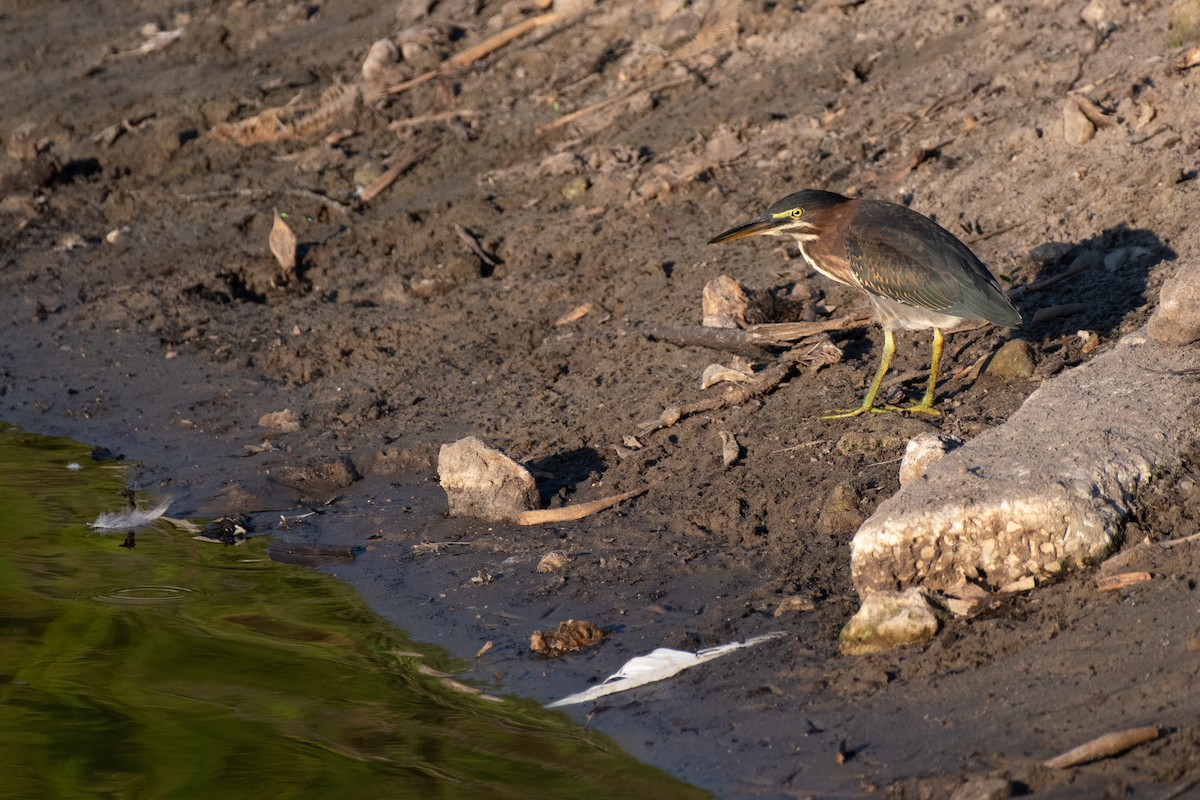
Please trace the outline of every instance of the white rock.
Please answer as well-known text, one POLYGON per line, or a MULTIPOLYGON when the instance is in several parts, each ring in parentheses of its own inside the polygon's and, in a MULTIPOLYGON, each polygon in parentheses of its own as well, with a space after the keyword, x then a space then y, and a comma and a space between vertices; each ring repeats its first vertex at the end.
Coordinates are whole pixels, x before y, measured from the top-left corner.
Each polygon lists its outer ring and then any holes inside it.
MULTIPOLYGON (((1005 424, 986 431, 929 467, 923 480, 910 482, 878 507, 857 531, 851 546, 852 578, 860 593, 918 585, 938 592, 975 577, 994 590, 1103 559, 1114 545, 1139 489, 1153 475, 1178 465, 1192 437, 1180 433, 1195 429, 1187 411, 1200 402, 1200 384, 1191 373, 1195 354, 1148 339, 1144 330, 1129 334, 1111 350, 1041 386, 1005 424)), ((1180 274, 1200 274, 1194 266, 1181 264, 1180 274)))
POLYGON ((1160 292, 1158 306, 1149 319, 1148 332, 1151 338, 1165 345, 1180 347, 1200 340, 1200 273, 1193 264, 1181 264, 1173 276, 1165 281, 1160 292))
POLYGON ((899 469, 899 481, 902 486, 922 477, 930 466, 940 460, 948 452, 961 444, 961 441, 954 437, 927 432, 919 435, 908 442, 899 469))
POLYGON ((439 453, 438 466, 439 480, 447 495, 450 516, 469 516, 494 521, 514 521, 521 512, 533 509, 539 501, 536 485, 529 471, 497 449, 490 447, 476 437, 467 437, 456 442, 442 446, 439 453))
POLYGON ((937 633, 938 620, 921 590, 912 588, 905 591, 869 591, 863 595, 860 609, 843 628, 839 638, 841 652, 845 655, 865 655, 882 652, 904 646, 927 642, 937 633))

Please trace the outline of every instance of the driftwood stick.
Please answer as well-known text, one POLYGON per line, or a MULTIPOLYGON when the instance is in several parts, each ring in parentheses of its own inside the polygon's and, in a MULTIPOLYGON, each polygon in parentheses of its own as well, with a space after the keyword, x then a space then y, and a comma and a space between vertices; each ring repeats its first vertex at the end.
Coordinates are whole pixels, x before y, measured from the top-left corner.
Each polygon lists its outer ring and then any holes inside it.
POLYGON ((802 366, 817 367, 840 359, 841 351, 826 338, 822 336, 811 342, 802 342, 789 351, 774 364, 756 375, 748 382, 734 386, 722 394, 713 396, 683 406, 672 406, 664 410, 656 420, 642 424, 639 432, 644 435, 672 426, 685 417, 722 408, 739 406, 758 396, 770 393, 802 366))
POLYGON ((589 502, 558 508, 532 510, 523 512, 516 517, 519 525, 534 525, 582 519, 616 505, 646 492, 649 487, 643 487, 631 491, 589 502))
POLYGON ((362 189, 360 199, 365 203, 369 203, 389 186, 402 174, 412 167, 435 149, 436 145, 432 145, 418 151, 407 158, 398 162, 391 167, 378 178, 362 189))
POLYGON ((1088 308, 1085 304, 1077 303, 1072 303, 1038 309, 1034 314, 1032 320, 1034 324, 1067 316, 1071 316, 1085 312, 1088 308))
POLYGON ((1054 769, 1063 769, 1119 754, 1136 746, 1158 738, 1160 734, 1158 726, 1147 726, 1109 733, 1092 740, 1044 762, 1044 766, 1054 769))
POLYGON ((748 326, 745 332, 747 341, 765 345, 770 345, 797 341, 821 333, 870 326, 873 321, 873 314, 869 312, 813 322, 767 323, 748 326))
POLYGON ((668 81, 646 88, 637 85, 619 95, 564 115, 551 122, 535 127, 535 135, 541 135, 547 132, 564 126, 584 117, 630 100, 644 90, 651 94, 689 82, 691 78, 683 78, 668 81))
POLYGON ((1017 299, 1029 293, 1046 289, 1078 275, 1091 269, 1094 263, 1094 259, 1086 258, 1078 258, 1066 272, 1014 288, 1008 292, 1009 299, 1017 299))
POLYGON ((739 329, 709 327, 697 325, 684 325, 682 326, 651 326, 632 328, 633 332, 639 333, 652 341, 660 341, 685 347, 698 346, 753 358, 764 356, 769 345, 752 342, 746 332, 739 329))

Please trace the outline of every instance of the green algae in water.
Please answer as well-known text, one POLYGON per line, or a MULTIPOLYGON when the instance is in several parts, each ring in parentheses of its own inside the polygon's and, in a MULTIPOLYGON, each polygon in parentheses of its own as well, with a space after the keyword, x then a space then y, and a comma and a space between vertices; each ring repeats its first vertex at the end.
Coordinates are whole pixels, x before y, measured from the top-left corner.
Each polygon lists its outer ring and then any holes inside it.
POLYGON ((166 524, 138 532, 135 549, 121 548, 124 535, 97 535, 86 526, 102 512, 120 510, 125 470, 89 458, 89 448, 69 440, 36 436, 0 426, 0 778, 3 796, 35 798, 471 798, 684 798, 709 796, 631 759, 608 741, 527 700, 490 701, 417 669, 454 670, 455 662, 434 648, 409 642, 367 608, 353 590, 329 576, 269 560, 264 536, 237 548, 198 543, 166 524))

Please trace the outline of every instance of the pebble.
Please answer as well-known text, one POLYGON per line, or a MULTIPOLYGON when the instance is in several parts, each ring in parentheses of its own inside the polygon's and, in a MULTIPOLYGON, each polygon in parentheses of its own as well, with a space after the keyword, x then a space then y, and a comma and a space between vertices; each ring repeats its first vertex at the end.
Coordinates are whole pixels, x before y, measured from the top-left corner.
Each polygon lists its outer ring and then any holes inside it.
POLYGON ((1083 112, 1073 98, 1067 98, 1064 103, 1063 110, 1064 137, 1067 143, 1074 145, 1084 145, 1094 137, 1096 129, 1094 124, 1083 112))
POLYGON ((1005 380, 1014 380, 1027 379, 1034 374, 1035 366, 1033 352, 1029 344, 1023 340, 1014 339, 1005 343, 992 357, 985 369, 985 374, 992 375, 1005 380))
POLYGON ((899 480, 901 485, 920 479, 932 464, 940 460, 948 452, 961 444, 961 439, 929 432, 918 435, 908 442, 899 469, 899 480))
POLYGON ((819 528, 826 534, 843 534, 857 530, 866 517, 859 508, 859 499, 857 491, 849 483, 838 483, 826 497, 818 519, 819 528))
POLYGON ((971 780, 957 788, 950 796, 950 800, 1005 800, 1013 796, 1013 786, 1009 780, 1002 778, 981 778, 971 780))
POLYGON ((1043 266, 1051 266, 1063 260, 1071 251, 1075 249, 1075 245, 1067 242, 1051 241, 1036 245, 1030 252, 1029 256, 1032 261, 1043 266))

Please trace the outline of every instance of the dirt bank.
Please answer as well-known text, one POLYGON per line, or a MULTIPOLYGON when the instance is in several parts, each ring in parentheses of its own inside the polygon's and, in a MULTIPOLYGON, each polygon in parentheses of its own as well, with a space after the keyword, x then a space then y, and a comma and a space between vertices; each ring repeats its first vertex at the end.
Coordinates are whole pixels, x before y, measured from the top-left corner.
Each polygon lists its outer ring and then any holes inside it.
MULTIPOLYGON (((551 701, 657 646, 693 649, 779 629, 790 635, 603 704, 592 720, 636 754, 721 795, 946 797, 966 776, 999 775, 1038 797, 1158 797, 1199 778, 1196 678, 1200 667, 1200 546, 1142 547, 1127 557, 1152 580, 1102 593, 1089 573, 1001 599, 975 619, 952 621, 928 648, 858 660, 837 656, 837 632, 855 608, 847 545, 859 521, 895 490, 903 443, 928 429, 968 438, 1003 421, 1042 380, 1089 359, 1144 322, 1177 256, 1197 254, 1200 68, 1179 71, 1166 37, 1166 3, 1075 3, 598 3, 577 15, 516 2, 103 2, 87 6, 20 0, 0 12, 6 109, 0 141, 0 419, 105 446, 137 463, 138 488, 176 497, 175 513, 277 512, 329 503, 287 537, 372 546, 355 564, 330 566, 406 629, 466 657, 493 641, 472 678, 551 701), (702 287, 723 272, 773 298, 789 319, 831 320, 859 311, 859 296, 812 273, 791 248, 760 240, 709 248, 710 237, 806 185, 909 204, 964 238, 1007 286, 1025 286, 1075 270, 1068 279, 1017 295, 1026 325, 1014 335, 989 327, 949 336, 938 420, 879 415, 828 423, 819 411, 856 402, 873 372, 882 336, 870 326, 832 332, 841 359, 741 404, 693 415, 648 435, 642 423, 725 389, 699 389, 702 369, 732 354, 679 341, 677 327, 700 323, 702 287), (533 466, 546 504, 576 503, 649 485, 647 494, 585 521, 529 529, 446 519, 433 468, 438 445, 473 433, 533 466), (1167 735, 1119 758, 1058 772, 1037 762, 1104 732, 1159 724, 1167 735), (529 633, 571 617, 590 619, 613 633, 589 653, 547 663, 526 655, 529 633), (298 236, 298 267, 285 277, 266 245, 277 208, 298 236), (1028 343, 1032 372, 1001 377, 981 365, 1011 337, 1028 343), (373 42, 392 38, 395 49, 368 81, 360 70, 373 42), (538 559, 552 549, 572 558, 564 573, 536 573, 538 559), (736 436, 741 458, 724 467, 720 431, 736 436), (527 20, 523 34, 470 50, 527 20), (417 542, 460 543, 414 554, 417 542)), ((1145 492, 1125 548, 1196 534, 1197 468, 1191 459, 1145 492)), ((919 393, 927 366, 928 335, 902 334, 890 389, 919 393)), ((750 359, 761 371, 780 357, 768 347, 750 359)))

